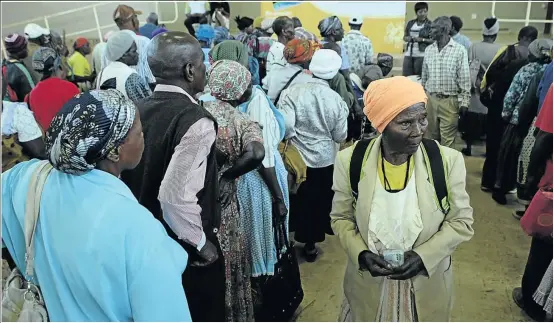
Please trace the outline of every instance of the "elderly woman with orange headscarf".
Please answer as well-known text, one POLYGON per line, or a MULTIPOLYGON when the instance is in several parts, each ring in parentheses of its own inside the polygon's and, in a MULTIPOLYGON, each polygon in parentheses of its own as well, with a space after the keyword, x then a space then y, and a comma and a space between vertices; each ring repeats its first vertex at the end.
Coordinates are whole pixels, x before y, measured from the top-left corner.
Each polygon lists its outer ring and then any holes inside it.
POLYGON ((404 77, 393 77, 371 82, 364 95, 364 112, 380 135, 375 139, 359 141, 356 145, 340 152, 335 163, 333 184, 334 196, 331 215, 332 227, 349 257, 344 280, 344 298, 339 321, 449 321, 453 302, 452 254, 458 245, 472 238, 473 212, 466 189, 466 171, 462 154, 423 137, 428 125, 426 107, 427 99, 423 86, 404 77))
POLYGON ((285 89, 294 84, 305 83, 311 80, 312 76, 308 69, 312 58, 315 52, 320 47, 317 43, 306 40, 294 39, 287 43, 283 53, 287 63, 284 67, 272 71, 264 80, 266 82, 262 85, 267 90, 268 98, 277 105, 281 92, 285 89))

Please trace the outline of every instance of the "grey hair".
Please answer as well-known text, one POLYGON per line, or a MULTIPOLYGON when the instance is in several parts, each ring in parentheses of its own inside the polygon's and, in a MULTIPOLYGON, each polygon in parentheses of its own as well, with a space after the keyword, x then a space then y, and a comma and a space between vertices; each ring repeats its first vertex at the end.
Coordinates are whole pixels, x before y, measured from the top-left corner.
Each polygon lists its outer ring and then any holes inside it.
POLYGON ((158 25, 158 14, 154 12, 151 12, 147 18, 147 22, 150 23, 157 25, 158 25))
POLYGON ((446 16, 440 16, 434 20, 434 24, 438 25, 443 29, 445 29, 446 34, 450 34, 451 30, 452 32, 453 25, 452 27, 452 22, 450 18, 446 16))

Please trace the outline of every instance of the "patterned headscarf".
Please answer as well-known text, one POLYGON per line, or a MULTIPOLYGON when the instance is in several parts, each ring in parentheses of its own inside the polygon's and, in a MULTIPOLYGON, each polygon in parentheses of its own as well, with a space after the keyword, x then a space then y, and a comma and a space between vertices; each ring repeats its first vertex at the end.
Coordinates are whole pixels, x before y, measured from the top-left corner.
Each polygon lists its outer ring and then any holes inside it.
POLYGON ((216 45, 225 41, 228 40, 232 39, 229 31, 227 28, 220 26, 214 28, 215 35, 214 40, 214 45, 216 45))
POLYGON ((50 76, 55 73, 57 69, 61 66, 61 58, 55 50, 49 47, 41 47, 35 51, 32 57, 32 66, 35 71, 42 73, 45 77, 50 76))
POLYGON ((23 51, 27 49, 27 42, 26 38, 18 34, 11 34, 4 38, 4 43, 6 51, 10 54, 15 55, 22 53, 23 51))
POLYGON ((285 58, 288 63, 294 64, 303 63, 311 60, 315 52, 320 47, 315 42, 311 42, 307 40, 297 39, 293 39, 287 43, 283 53, 285 58))
POLYGON ((57 169, 68 174, 81 175, 86 173, 95 168, 97 163, 105 159, 109 153, 116 153, 116 149, 124 142, 133 124, 135 118, 136 108, 132 101, 115 89, 95 90, 79 94, 66 103, 54 118, 46 134, 46 147, 50 163, 57 169))
POLYGON ((322 37, 327 37, 331 31, 333 31, 338 29, 342 27, 342 24, 340 20, 337 16, 331 16, 320 21, 318 25, 318 28, 322 37))
POLYGON ((208 87, 210 88, 212 95, 216 98, 224 101, 237 100, 241 98, 251 84, 251 75, 247 68, 237 62, 228 60, 219 60, 210 69, 208 77, 208 87))
POLYGON ((234 40, 229 40, 221 43, 215 46, 209 53, 209 57, 210 65, 217 61, 224 60, 229 60, 237 62, 244 66, 248 68, 249 67, 248 56, 248 47, 244 44, 238 41, 234 40))
POLYGON ((532 41, 529 46, 528 48, 530 53, 541 61, 547 60, 551 55, 552 45, 552 41, 548 39, 537 39, 533 41, 532 41))

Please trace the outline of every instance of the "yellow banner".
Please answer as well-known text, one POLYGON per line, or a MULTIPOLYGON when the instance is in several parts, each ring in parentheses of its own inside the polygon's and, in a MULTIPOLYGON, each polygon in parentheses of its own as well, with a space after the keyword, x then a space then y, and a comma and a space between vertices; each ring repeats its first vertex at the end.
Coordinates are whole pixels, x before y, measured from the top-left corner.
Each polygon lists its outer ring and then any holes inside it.
POLYGON ((349 31, 348 22, 351 17, 358 17, 363 18, 364 23, 360 31, 372 41, 374 53, 402 54, 405 19, 405 13, 406 7, 405 2, 396 1, 386 2, 342 2, 319 1, 317 2, 261 2, 261 15, 271 17, 283 16, 298 17, 301 21, 304 28, 319 36, 318 25, 319 21, 330 16, 334 15, 338 16, 341 20, 345 29, 345 33, 349 31))

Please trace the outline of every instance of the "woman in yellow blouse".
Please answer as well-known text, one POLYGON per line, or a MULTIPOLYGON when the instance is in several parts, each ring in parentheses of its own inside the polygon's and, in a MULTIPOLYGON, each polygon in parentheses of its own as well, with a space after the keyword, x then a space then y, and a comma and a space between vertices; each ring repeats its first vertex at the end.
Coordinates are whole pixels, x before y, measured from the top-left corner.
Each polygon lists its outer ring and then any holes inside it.
POLYGON ((435 141, 422 139, 427 127, 426 95, 421 85, 404 77, 393 77, 371 82, 364 95, 364 113, 381 135, 371 141, 362 141, 340 152, 335 163, 333 189, 335 193, 331 213, 332 227, 349 256, 344 282, 345 297, 339 321, 448 321, 453 303, 451 256, 457 246, 472 237, 473 213, 465 187, 466 170, 461 153, 440 145, 435 141))

